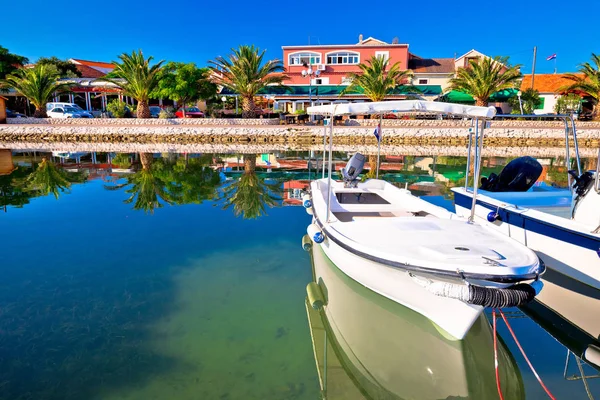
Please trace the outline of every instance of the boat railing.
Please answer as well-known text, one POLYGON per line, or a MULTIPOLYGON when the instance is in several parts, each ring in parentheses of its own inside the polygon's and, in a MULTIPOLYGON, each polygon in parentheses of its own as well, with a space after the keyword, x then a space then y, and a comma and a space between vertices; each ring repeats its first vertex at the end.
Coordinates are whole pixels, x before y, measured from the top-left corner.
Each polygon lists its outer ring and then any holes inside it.
MULTIPOLYGON (((565 132, 565 164, 568 170, 571 168, 571 159, 570 138, 572 137, 574 145, 573 147, 578 175, 580 176, 582 172, 575 121, 572 115, 568 114, 498 114, 495 118, 510 119, 530 119, 551 118, 563 121, 565 132)), ((466 172, 465 190, 468 190, 471 165, 471 155, 473 143, 475 146, 475 153, 474 157, 475 171, 477 171, 477 167, 481 162, 481 153, 478 144, 483 140, 483 136, 479 131, 478 124, 472 124, 469 130, 468 153, 466 172)), ((568 186, 572 189, 572 177, 568 173, 568 186)), ((596 188, 600 190, 598 179, 596 179, 596 188)), ((474 181, 472 187, 476 187, 478 182, 474 181)), ((599 166, 600 164, 600 153, 599 155, 599 166)))
POLYGON ((596 181, 594 184, 594 188, 598 194, 599 192, 600 194, 600 147, 598 150, 598 160, 596 163, 596 181))

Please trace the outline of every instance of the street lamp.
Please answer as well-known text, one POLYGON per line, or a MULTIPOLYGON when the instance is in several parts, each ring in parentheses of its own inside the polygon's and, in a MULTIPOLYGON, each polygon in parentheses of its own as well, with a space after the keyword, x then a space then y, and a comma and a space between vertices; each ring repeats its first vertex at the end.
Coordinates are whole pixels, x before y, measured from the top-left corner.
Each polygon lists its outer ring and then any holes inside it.
POLYGON ((520 110, 522 116, 523 114, 523 109, 521 97, 522 93, 523 92, 519 91, 518 90, 517 95, 519 102, 520 110))
POLYGON ((223 112, 225 109, 225 104, 226 100, 227 100, 225 96, 223 96, 222 95, 221 100, 223 103, 223 112))
MULTIPOLYGON (((303 65, 306 69, 302 70, 301 74, 302 74, 303 77, 309 77, 309 102, 310 106, 313 106, 312 101, 312 78, 313 76, 317 77, 321 75, 319 70, 313 70, 311 66, 304 62, 303 65)), ((312 115, 311 117, 311 122, 312 120, 312 115)))

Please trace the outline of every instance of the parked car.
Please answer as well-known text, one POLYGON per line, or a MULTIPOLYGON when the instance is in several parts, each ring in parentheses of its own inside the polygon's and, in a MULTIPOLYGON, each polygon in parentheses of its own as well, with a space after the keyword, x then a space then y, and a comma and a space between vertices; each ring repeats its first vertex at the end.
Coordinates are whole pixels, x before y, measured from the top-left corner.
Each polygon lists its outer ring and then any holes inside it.
POLYGON ((90 118, 88 117, 84 117, 79 110, 73 107, 70 107, 55 107, 51 110, 46 112, 49 118, 90 118))
POLYGON ((161 111, 162 111, 161 107, 157 106, 150 106, 149 108, 150 110, 151 118, 158 118, 161 111))
MULTIPOLYGON (((56 108, 62 108, 63 110, 68 107, 72 111, 79 113, 81 118, 94 118, 93 114, 83 109, 78 105, 74 103, 58 102, 54 102, 50 103, 47 103, 46 107, 48 115, 50 116, 49 111, 53 111, 56 108)), ((64 118, 62 117, 51 117, 52 118, 64 118)))
MULTIPOLYGON (((185 110, 185 118, 202 118, 206 115, 201 111, 196 107, 187 107, 185 110)), ((183 112, 183 108, 180 108, 174 115, 178 118, 184 118, 183 112)))
POLYGON ((26 118, 26 115, 20 113, 7 109, 6 108, 7 118, 26 118))

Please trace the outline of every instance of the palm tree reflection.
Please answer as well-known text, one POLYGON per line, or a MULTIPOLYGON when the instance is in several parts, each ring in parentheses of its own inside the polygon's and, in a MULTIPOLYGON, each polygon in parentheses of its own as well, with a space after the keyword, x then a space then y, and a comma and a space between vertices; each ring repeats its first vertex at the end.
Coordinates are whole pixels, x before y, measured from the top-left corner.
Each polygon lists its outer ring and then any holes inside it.
POLYGON ((141 169, 124 178, 126 182, 115 185, 105 185, 106 190, 118 190, 128 188, 124 191, 130 195, 124 202, 128 204, 133 204, 133 208, 137 210, 143 210, 147 213, 153 213, 155 209, 160 208, 166 205, 198 204, 205 200, 215 198, 220 180, 219 173, 204 164, 205 160, 199 159, 190 160, 179 158, 172 160, 161 158, 155 160, 152 153, 140 153, 141 169))
POLYGON ((223 189, 224 204, 223 209, 233 208, 234 214, 245 219, 255 219, 266 214, 266 207, 277 207, 281 199, 282 191, 280 182, 267 182, 267 178, 261 178, 256 173, 256 154, 246 154, 244 157, 244 171, 240 178, 234 181, 223 189))

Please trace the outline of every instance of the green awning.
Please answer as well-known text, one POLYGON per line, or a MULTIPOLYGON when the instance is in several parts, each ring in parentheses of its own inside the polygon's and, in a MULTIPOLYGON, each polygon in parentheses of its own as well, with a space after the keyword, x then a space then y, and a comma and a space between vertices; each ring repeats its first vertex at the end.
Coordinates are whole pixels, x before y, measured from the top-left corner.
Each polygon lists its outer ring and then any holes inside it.
MULTIPOLYGON (((303 96, 308 96, 310 87, 306 84, 301 86, 269 86, 259 91, 257 95, 272 95, 296 97, 303 96)), ((406 95, 410 94, 427 95, 432 96, 441 94, 442 90, 440 85, 422 85, 414 86, 417 90, 411 88, 403 85, 399 85, 389 94, 396 95, 406 95)), ((312 85, 312 95, 317 96, 339 96, 347 86, 341 85, 312 85)), ((235 93, 227 88, 223 88, 220 95, 233 95, 235 93)), ((363 91, 360 87, 357 91, 347 95, 362 95, 363 91)))
MULTIPOLYGON (((474 98, 470 95, 466 93, 460 91, 452 90, 439 98, 439 100, 451 103, 474 104, 475 102, 474 98)), ((510 98, 516 96, 518 91, 517 89, 506 89, 495 93, 490 96, 489 102, 506 102, 510 98)))

